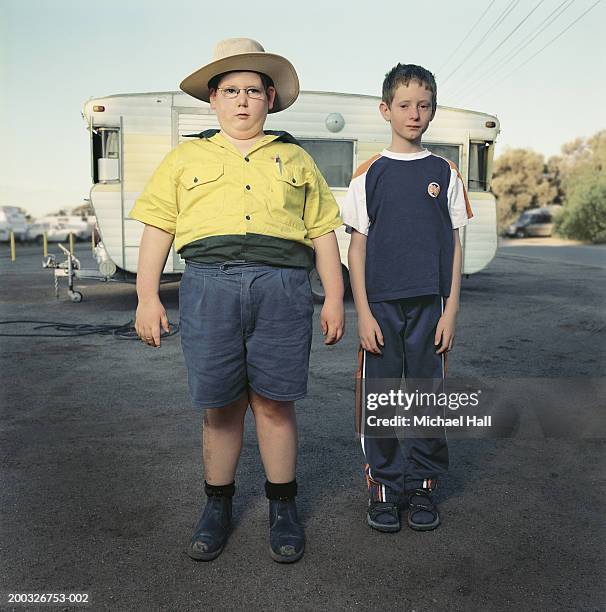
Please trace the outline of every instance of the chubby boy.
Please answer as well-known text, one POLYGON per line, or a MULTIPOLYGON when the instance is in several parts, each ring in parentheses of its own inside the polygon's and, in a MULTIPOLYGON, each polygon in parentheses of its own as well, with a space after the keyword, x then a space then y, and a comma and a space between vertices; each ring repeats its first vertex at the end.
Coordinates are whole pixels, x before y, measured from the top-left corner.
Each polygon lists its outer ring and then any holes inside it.
MULTIPOLYGON (((397 64, 385 77, 379 111, 391 127, 391 145, 362 165, 354 175, 342 208, 343 219, 352 232, 348 257, 352 289, 357 311, 360 342, 359 377, 367 384, 379 381, 415 380, 435 391, 443 382, 446 354, 452 349, 459 302, 461 255, 459 232, 472 215, 460 174, 452 162, 433 154, 422 146, 421 140, 436 112, 437 90, 434 76, 421 66, 397 64)), ((362 406, 360 422, 362 445, 366 460, 366 475, 369 493, 367 521, 370 526, 386 533, 400 530, 399 506, 402 499, 408 509, 408 525, 414 530, 430 530, 439 526, 440 518, 432 496, 437 480, 448 469, 448 448, 443 429, 424 435, 408 435, 402 448, 394 430, 370 431, 362 406)))
POLYGON ((138 265, 136 332, 150 346, 160 347, 160 327, 168 330, 168 319, 158 296, 159 280, 171 243, 187 263, 179 289, 181 339, 193 406, 203 410, 203 455, 207 501, 189 544, 188 553, 193 559, 208 561, 217 557, 225 546, 231 526, 235 474, 241 450, 245 415, 249 405, 253 411, 260 452, 266 475, 265 492, 269 501, 270 555, 276 562, 296 562, 304 553, 304 531, 295 506, 297 438, 294 402, 306 395, 312 328, 313 301, 307 272, 315 264, 327 294, 320 318, 326 344, 333 344, 341 338, 344 324, 343 287, 339 255, 334 231, 342 222, 334 197, 311 157, 285 132, 264 133, 263 128, 268 112, 278 112, 293 104, 299 94, 299 82, 294 67, 286 58, 266 52, 254 39, 226 39, 216 46, 213 60, 180 83, 183 91, 208 103, 215 112, 221 129, 202 132, 197 140, 180 144, 165 157, 129 215, 145 224, 138 265))

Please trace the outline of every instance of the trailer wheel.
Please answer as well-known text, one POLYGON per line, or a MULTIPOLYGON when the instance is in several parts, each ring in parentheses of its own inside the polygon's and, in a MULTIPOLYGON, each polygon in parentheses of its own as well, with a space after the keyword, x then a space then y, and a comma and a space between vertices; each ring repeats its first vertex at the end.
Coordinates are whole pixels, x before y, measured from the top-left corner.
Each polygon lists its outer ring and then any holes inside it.
POLYGON ((70 293, 70 297, 71 301, 77 303, 81 302, 83 298, 83 294, 78 291, 74 291, 70 293))
MULTIPOLYGON (((325 298, 325 292, 319 275, 315 267, 309 273, 310 282, 313 298, 316 303, 323 303, 325 298)), ((349 271, 346 266, 342 264, 341 266, 342 270, 345 293, 346 293, 350 285, 349 271)))

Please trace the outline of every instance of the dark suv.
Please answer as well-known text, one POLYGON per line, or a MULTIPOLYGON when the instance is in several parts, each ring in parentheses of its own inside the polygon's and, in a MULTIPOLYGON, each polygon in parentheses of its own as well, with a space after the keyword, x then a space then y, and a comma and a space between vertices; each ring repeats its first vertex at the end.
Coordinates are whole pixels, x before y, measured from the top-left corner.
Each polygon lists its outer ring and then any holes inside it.
POLYGON ((552 235, 554 227, 553 212, 547 208, 535 208, 523 212, 517 220, 506 229, 506 236, 519 238, 530 237, 548 237, 552 235))

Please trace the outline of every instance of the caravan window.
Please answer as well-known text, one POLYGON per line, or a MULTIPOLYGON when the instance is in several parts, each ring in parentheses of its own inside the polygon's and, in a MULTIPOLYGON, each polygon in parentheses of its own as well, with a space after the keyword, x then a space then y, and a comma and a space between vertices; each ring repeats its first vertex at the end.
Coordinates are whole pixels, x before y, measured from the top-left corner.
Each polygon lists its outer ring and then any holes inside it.
POLYGON ((459 145, 453 145, 439 144, 427 143, 423 142, 422 145, 433 153, 437 155, 445 158, 453 162, 458 168, 460 165, 460 149, 459 145))
POLYGON ((488 165, 488 155, 489 143, 485 142, 470 142, 468 188, 471 191, 488 191, 488 179, 487 175, 488 165))
POLYGON ((120 133, 118 128, 110 128, 100 127, 92 130, 92 175, 94 183, 113 182, 120 180, 120 133))
POLYGON ((311 155, 327 182, 331 188, 344 188, 348 187, 352 177, 353 172, 354 154, 354 141, 319 139, 297 139, 302 147, 311 155))

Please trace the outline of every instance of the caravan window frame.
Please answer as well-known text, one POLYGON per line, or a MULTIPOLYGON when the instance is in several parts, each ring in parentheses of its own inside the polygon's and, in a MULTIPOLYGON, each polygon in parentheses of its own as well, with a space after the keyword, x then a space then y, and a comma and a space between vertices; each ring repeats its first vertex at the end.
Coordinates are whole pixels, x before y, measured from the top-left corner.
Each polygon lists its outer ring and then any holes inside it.
MULTIPOLYGON (((122 182, 122 160, 123 156, 122 137, 122 128, 119 126, 92 126, 90 131, 91 135, 90 141, 91 145, 91 176, 93 184, 116 184, 122 182), (95 136, 103 138, 101 132, 117 132, 118 160, 118 178, 109 180, 99 180, 98 161, 102 156, 96 156, 95 143, 95 136)), ((100 146, 103 146, 101 141, 100 146)))
MULTIPOLYGON (((297 136, 297 141, 302 145, 305 141, 320 142, 345 143, 351 143, 352 147, 351 164, 351 176, 352 178, 356 168, 357 146, 357 139, 349 138, 333 138, 297 136)), ((351 177, 344 186, 334 186, 327 182, 331 190, 341 190, 346 191, 348 188, 351 181, 351 177)), ((326 177, 314 158, 314 161, 325 178, 326 177)))
MULTIPOLYGON (((426 148, 432 152, 430 147, 434 146, 451 147, 458 149, 458 161, 451 160, 460 170, 461 166, 461 161, 463 158, 463 144, 459 142, 432 141, 431 141, 422 141, 422 147, 426 148)), ((442 157, 445 157, 437 153, 435 154, 442 157)))
POLYGON ((490 191, 490 181, 488 177, 489 169, 489 165, 490 147, 493 142, 482 140, 470 140, 468 155, 467 189, 474 192, 485 193, 490 191), (473 179, 474 185, 471 185, 472 146, 481 146, 483 151, 482 168, 478 162, 478 171, 479 179, 473 179), (479 183, 479 187, 475 185, 479 183))

